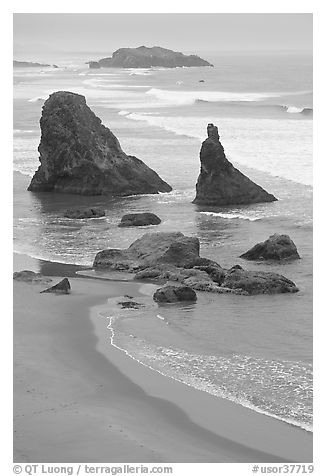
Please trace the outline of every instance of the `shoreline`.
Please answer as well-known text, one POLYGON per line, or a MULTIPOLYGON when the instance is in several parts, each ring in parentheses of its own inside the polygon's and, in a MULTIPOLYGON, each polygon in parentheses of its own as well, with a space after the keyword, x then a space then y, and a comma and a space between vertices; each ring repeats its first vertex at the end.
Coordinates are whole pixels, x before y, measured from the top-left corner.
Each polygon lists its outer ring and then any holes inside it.
POLYGON ((139 295, 141 284, 93 279, 88 277, 73 277, 71 296, 38 295, 41 286, 14 282, 15 328, 15 403, 16 425, 15 461, 53 461, 70 462, 74 461, 193 462, 259 462, 312 461, 312 433, 264 415, 227 400, 209 394, 162 375, 134 360, 110 344, 106 319, 100 319, 97 312, 107 310, 107 298, 126 294, 139 295), (43 347, 43 340, 49 344, 43 347), (27 319, 30 325, 24 325, 27 319))

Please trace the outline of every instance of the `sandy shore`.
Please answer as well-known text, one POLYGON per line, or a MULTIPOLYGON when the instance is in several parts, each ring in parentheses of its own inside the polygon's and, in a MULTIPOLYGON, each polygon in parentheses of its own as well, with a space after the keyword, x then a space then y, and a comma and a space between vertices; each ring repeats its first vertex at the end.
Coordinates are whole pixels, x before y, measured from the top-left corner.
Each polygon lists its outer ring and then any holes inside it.
POLYGON ((97 314, 106 310, 106 299, 125 294, 137 296, 140 286, 133 283, 120 283, 83 278, 70 278, 72 293, 68 297, 39 293, 45 286, 14 282, 14 462, 21 462, 271 462, 283 461, 312 462, 312 434, 297 428, 169 379, 131 359, 122 352, 109 344, 108 321, 97 314))

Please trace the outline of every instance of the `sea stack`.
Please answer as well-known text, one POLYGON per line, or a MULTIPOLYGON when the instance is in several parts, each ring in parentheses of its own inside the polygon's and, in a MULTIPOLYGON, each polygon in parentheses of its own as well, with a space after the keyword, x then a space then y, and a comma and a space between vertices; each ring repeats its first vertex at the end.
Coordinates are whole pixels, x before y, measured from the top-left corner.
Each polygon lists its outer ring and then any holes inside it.
POLYGON ((196 187, 196 196, 193 203, 203 205, 216 205, 220 206, 233 205, 240 205, 264 202, 270 202, 278 200, 275 196, 265 191, 263 188, 256 184, 234 167, 227 159, 219 137, 218 128, 212 124, 208 124, 207 129, 208 138, 202 144, 200 155, 201 168, 196 187))
POLYGON ((124 196, 138 194, 155 194, 159 192, 168 192, 172 190, 171 186, 161 179, 158 174, 139 159, 123 152, 118 140, 115 136, 88 107, 84 96, 70 92, 59 91, 50 95, 44 104, 40 121, 41 139, 38 150, 40 155, 39 159, 41 164, 35 173, 27 190, 38 192, 55 192, 85 195, 97 195, 124 196))

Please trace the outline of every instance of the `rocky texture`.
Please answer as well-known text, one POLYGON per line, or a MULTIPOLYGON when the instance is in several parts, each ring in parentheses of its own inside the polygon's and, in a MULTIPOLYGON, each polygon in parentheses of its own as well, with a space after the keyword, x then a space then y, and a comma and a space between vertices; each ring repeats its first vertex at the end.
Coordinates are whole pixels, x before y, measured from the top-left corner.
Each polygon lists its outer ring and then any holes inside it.
POLYGON ((299 291, 294 282, 281 275, 272 272, 254 271, 248 271, 243 269, 239 266, 236 266, 227 271, 222 286, 232 289, 238 289, 244 291, 250 295, 261 294, 292 293, 299 291))
POLYGON ((158 283, 170 281, 177 282, 194 290, 218 293, 229 293, 249 295, 254 294, 269 294, 299 291, 294 283, 283 276, 277 274, 260 271, 246 271, 239 264, 228 270, 223 268, 219 264, 212 260, 200 257, 200 247, 198 238, 184 236, 181 232, 167 233, 149 233, 132 243, 129 248, 125 250, 113 249, 103 250, 96 255, 93 265, 95 269, 103 269, 127 271, 134 273, 134 280, 144 280, 148 279, 158 283))
POLYGON ((199 240, 194 237, 185 237, 181 232, 163 233, 149 233, 144 235, 133 243, 126 250, 114 249, 103 250, 96 255, 93 265, 94 268, 108 268, 114 270, 119 270, 138 271, 160 264, 168 264, 183 267, 192 262, 194 259, 199 257, 199 240))
POLYGON ((82 209, 84 210, 76 209, 69 209, 64 213, 64 217, 72 219, 77 219, 96 218, 104 217, 106 212, 102 209, 94 208, 89 208, 87 209, 82 209))
POLYGON ((43 291, 40 292, 42 293, 46 293, 65 294, 69 294, 71 289, 70 283, 68 279, 66 278, 65 278, 55 285, 43 291))
POLYGON ((196 187, 196 196, 193 203, 205 205, 216 205, 220 206, 231 205, 238 205, 262 202, 271 202, 277 200, 273 195, 266 192, 263 188, 256 184, 234 167, 227 159, 219 137, 218 128, 212 124, 208 124, 207 130, 208 138, 203 142, 200 153, 201 168, 196 187))
POLYGON ((184 301, 191 301, 193 302, 197 300, 197 296, 195 292, 191 287, 187 286, 174 286, 168 285, 170 286, 165 286, 156 290, 153 296, 154 301, 162 303, 170 303, 184 301))
POLYGON ((139 68, 162 67, 171 68, 180 67, 213 66, 210 63, 196 55, 184 55, 183 53, 156 46, 152 47, 141 46, 136 48, 122 48, 115 51, 111 57, 104 58, 98 61, 89 61, 89 67, 92 68, 110 67, 125 68, 139 68))
POLYGON ((25 282, 28 283, 43 284, 47 284, 51 282, 52 282, 52 278, 44 277, 41 273, 37 273, 30 270, 22 270, 24 271, 14 272, 13 275, 13 279, 19 281, 25 282))
POLYGON ((156 215, 152 213, 137 213, 133 214, 127 214, 122 217, 121 222, 118 226, 121 227, 138 226, 157 225, 161 223, 161 219, 156 215))
POLYGON ((102 124, 100 119, 93 113, 86 103, 85 97, 71 92, 60 91, 51 94, 44 104, 40 121, 41 133, 41 141, 38 149, 40 154, 40 165, 33 177, 28 190, 39 192, 50 191, 86 195, 98 195, 121 196, 172 191, 171 187, 143 162, 137 158, 126 154, 122 150, 118 140, 111 131, 102 124))
POLYGON ((300 257, 295 244, 288 235, 273 234, 265 241, 257 244, 245 253, 240 256, 242 258, 248 260, 275 260, 279 261, 296 259, 300 259, 300 257))
POLYGON ((14 68, 19 67, 27 68, 32 67, 49 67, 58 68, 58 66, 56 65, 44 64, 36 62, 30 62, 13 60, 13 66, 14 68))
POLYGON ((118 303, 118 305, 120 305, 122 309, 136 309, 136 310, 144 306, 143 304, 132 301, 123 301, 118 303))

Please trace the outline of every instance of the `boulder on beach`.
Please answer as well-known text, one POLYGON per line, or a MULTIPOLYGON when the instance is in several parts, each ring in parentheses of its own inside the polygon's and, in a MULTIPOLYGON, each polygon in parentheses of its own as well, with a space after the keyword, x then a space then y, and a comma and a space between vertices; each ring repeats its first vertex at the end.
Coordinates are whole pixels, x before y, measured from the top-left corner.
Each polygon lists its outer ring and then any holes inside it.
POLYGON ((299 291, 294 282, 279 274, 271 272, 257 271, 250 271, 242 269, 239 265, 226 271, 225 277, 222 286, 231 289, 236 289, 244 291, 250 295, 261 294, 293 293, 298 292, 299 291))
POLYGON ((60 282, 53 286, 45 290, 41 291, 41 293, 46 293, 65 294, 69 294, 71 289, 70 283, 68 279, 66 278, 65 278, 60 281, 60 282))
POLYGON ((193 302, 197 300, 197 296, 195 292, 191 287, 187 286, 177 286, 169 285, 163 287, 156 290, 153 296, 154 301, 161 303, 170 303, 184 301, 191 301, 193 302))
POLYGON ((52 280, 52 279, 48 277, 43 276, 41 273, 37 273, 33 271, 29 270, 21 270, 23 271, 18 271, 13 273, 13 279, 17 281, 25 282, 26 283, 43 284, 47 284, 53 281, 52 280))
POLYGON ((142 194, 155 194, 161 192, 169 192, 173 189, 160 178, 158 174, 139 159, 124 153, 117 138, 88 107, 84 96, 66 91, 59 91, 50 95, 44 104, 40 121, 41 133, 41 139, 38 150, 40 155, 39 159, 41 164, 31 180, 28 190, 35 192, 55 192, 85 195, 95 195, 124 196, 142 194))
POLYGON ((213 65, 196 55, 184 55, 183 53, 164 48, 157 46, 151 47, 142 46, 135 48, 121 48, 115 51, 112 55, 112 57, 103 58, 98 61, 89 61, 89 67, 93 69, 104 67, 117 68, 140 68, 163 67, 167 68, 184 67, 213 66, 213 65))
POLYGON ((119 225, 118 224, 119 227, 140 226, 157 225, 161 223, 161 219, 156 215, 152 213, 150 213, 144 212, 146 213, 141 213, 127 214, 123 216, 119 225))
POLYGON ((273 234, 266 240, 257 244, 250 249, 246 252, 239 256, 242 258, 248 260, 270 260, 283 261, 287 260, 300 259, 300 256, 294 243, 288 235, 273 234))
POLYGON ((221 143, 217 127, 212 124, 208 124, 207 131, 208 137, 202 144, 200 155, 201 168, 196 187, 196 196, 193 203, 201 205, 215 205, 219 206, 252 204, 253 203, 277 201, 275 196, 267 192, 261 187, 252 181, 232 165, 228 160, 225 155, 224 149, 221 143))
POLYGON ((102 209, 98 208, 88 208, 86 209, 69 209, 65 211, 64 216, 64 217, 72 219, 80 219, 93 218, 97 218, 104 217, 106 212, 102 209))

